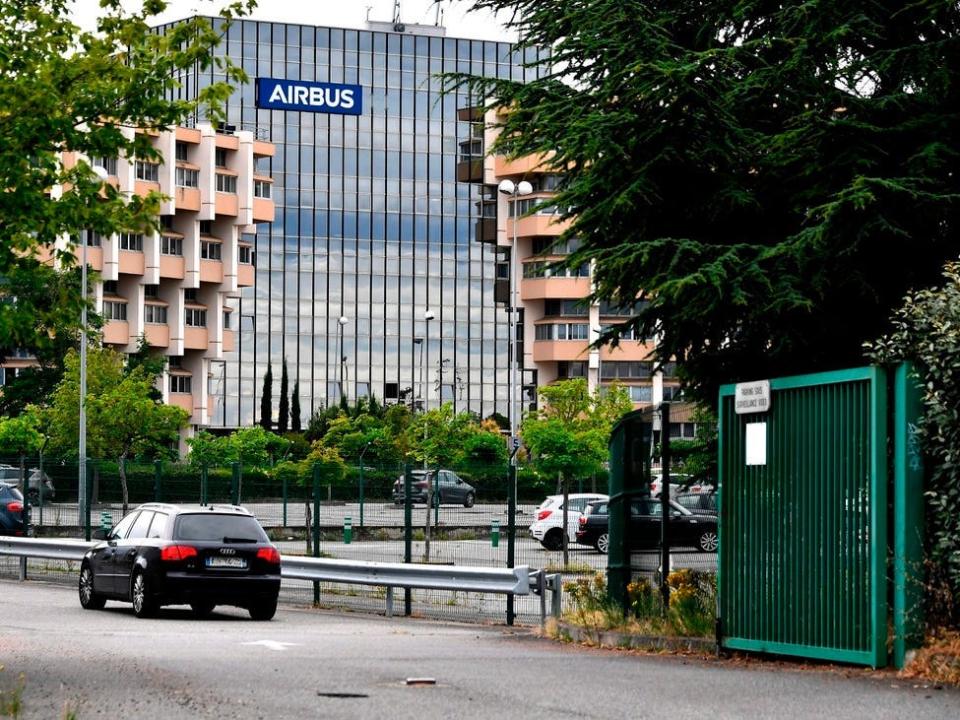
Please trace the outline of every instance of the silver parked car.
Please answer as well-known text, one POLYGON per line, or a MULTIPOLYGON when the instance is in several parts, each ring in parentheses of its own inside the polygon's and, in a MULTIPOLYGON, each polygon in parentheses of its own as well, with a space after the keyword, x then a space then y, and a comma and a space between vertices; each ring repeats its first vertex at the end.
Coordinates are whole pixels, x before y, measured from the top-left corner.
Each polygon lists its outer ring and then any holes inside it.
MULTIPOLYGON (((27 487, 24 493, 31 504, 35 505, 39 503, 41 482, 43 487, 43 501, 53 500, 56 494, 54 485, 48 474, 42 473, 37 468, 30 468, 26 470, 27 476, 27 487)), ((9 487, 20 487, 20 468, 7 464, 0 464, 0 483, 9 487)))

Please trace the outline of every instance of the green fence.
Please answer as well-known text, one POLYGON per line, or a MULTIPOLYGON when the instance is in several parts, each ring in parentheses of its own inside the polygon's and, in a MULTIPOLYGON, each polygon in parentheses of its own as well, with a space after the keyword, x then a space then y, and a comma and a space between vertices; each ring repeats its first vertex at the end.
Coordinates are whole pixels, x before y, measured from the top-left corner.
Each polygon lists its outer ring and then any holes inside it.
POLYGON ((849 662, 879 667, 886 664, 887 608, 886 556, 887 552, 887 374, 880 368, 858 369, 769 380, 769 410, 736 413, 736 385, 726 385, 720 391, 719 481, 720 487, 719 631, 723 647, 849 662))

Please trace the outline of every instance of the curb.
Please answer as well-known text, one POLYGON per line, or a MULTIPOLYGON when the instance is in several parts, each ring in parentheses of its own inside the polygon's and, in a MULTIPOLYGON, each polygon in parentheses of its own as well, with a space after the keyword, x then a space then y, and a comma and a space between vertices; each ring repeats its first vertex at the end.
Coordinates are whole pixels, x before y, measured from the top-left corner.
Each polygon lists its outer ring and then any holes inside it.
POLYGON ((624 649, 638 649, 675 652, 684 652, 706 654, 716 654, 717 647, 715 639, 702 638, 636 635, 613 630, 590 629, 564 622, 557 622, 558 637, 567 638, 575 642, 591 644, 600 647, 608 647, 624 649))

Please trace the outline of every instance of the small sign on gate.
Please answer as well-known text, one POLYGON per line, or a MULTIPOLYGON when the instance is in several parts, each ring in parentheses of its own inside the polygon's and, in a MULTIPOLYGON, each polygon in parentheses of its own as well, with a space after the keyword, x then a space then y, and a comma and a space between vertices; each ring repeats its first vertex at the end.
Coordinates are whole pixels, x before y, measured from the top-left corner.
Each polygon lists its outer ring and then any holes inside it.
POLYGON ((743 414, 765 412, 771 410, 771 397, 769 380, 756 381, 736 384, 735 389, 735 414, 743 414))

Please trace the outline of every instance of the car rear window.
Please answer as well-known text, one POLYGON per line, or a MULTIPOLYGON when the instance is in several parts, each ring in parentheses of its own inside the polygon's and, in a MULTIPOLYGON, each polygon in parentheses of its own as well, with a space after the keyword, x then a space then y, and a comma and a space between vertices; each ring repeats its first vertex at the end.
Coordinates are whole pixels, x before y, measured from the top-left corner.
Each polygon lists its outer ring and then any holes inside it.
POLYGON ((219 514, 206 514, 198 513, 180 515, 177 520, 174 537, 181 540, 224 542, 268 542, 268 538, 255 518, 250 516, 219 514))
POLYGON ((5 485, 0 484, 0 497, 4 497, 8 498, 12 497, 16 500, 23 501, 23 496, 20 491, 16 488, 5 485))

